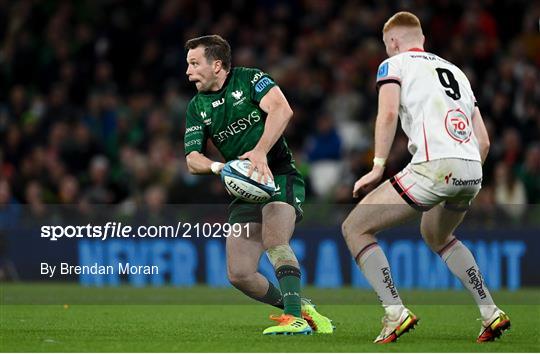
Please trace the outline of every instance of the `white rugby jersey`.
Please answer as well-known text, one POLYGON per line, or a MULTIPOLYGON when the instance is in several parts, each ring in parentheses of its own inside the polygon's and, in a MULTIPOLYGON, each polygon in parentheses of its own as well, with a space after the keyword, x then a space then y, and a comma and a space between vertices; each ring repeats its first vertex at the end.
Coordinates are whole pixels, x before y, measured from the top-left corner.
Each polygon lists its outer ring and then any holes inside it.
POLYGON ((411 162, 416 163, 444 158, 458 158, 470 160, 481 161, 478 143, 472 128, 472 118, 476 101, 469 82, 465 75, 458 67, 436 55, 415 48, 386 59, 379 67, 377 75, 377 89, 385 83, 394 82, 401 85, 401 93, 399 113, 402 128, 409 139, 408 148, 413 157, 411 162))

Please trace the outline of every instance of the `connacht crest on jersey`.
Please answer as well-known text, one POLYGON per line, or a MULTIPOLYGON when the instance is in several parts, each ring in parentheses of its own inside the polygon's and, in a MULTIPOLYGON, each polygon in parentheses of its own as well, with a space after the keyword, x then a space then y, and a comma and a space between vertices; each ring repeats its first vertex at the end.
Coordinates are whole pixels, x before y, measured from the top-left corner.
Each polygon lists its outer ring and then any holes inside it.
POLYGON ((238 100, 242 97, 243 93, 242 91, 237 90, 232 92, 232 96, 237 100, 238 100))

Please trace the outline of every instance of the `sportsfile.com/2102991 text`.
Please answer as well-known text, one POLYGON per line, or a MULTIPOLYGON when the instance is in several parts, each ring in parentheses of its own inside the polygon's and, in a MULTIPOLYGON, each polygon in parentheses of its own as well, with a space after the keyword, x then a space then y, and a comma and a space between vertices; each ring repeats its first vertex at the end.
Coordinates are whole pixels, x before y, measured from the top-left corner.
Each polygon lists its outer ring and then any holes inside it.
POLYGON ((231 223, 200 223, 178 222, 174 225, 141 225, 134 227, 130 225, 125 225, 121 222, 108 222, 102 225, 93 225, 89 223, 85 225, 43 225, 40 229, 40 238, 47 238, 51 241, 56 241, 62 238, 88 238, 104 240, 111 238, 198 238, 245 237, 249 237, 249 224, 231 223))

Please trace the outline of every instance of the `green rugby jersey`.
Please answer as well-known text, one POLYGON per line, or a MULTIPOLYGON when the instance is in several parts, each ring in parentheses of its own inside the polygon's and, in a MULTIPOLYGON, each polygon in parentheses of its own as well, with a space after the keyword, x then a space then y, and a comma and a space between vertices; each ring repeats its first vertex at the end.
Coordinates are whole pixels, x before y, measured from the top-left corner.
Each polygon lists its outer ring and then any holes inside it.
MULTIPOLYGON (((189 103, 186 116, 186 127, 184 141, 186 155, 194 151, 205 153, 207 138, 211 139, 226 161, 237 159, 241 155, 255 147, 263 133, 267 114, 259 106, 259 102, 270 89, 276 85, 271 77, 258 69, 238 67, 231 70, 222 88, 215 92, 199 92, 189 103)), ((273 174, 286 174, 295 170, 292 154, 282 135, 276 142, 267 155, 268 164, 273 174)))

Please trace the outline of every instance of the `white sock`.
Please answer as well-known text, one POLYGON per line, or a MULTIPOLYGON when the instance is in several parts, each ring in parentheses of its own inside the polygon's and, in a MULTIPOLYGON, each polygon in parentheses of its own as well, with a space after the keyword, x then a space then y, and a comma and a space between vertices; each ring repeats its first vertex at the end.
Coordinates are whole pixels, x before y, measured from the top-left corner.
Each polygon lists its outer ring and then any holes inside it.
POLYGON ((402 304, 400 305, 389 305, 383 306, 385 310, 385 312, 391 320, 397 320, 402 314, 403 310, 405 310, 405 308, 402 304))
POLYGON ((485 320, 490 318, 497 309, 472 254, 468 248, 457 239, 452 239, 439 253, 439 254, 453 274, 460 279, 465 288, 469 290, 478 306, 482 317, 485 320))
POLYGON ((358 254, 355 259, 358 265, 366 278, 379 297, 379 299, 387 312, 393 315, 396 313, 401 314, 403 306, 402 301, 392 279, 389 263, 384 253, 375 241, 363 248, 358 254))

